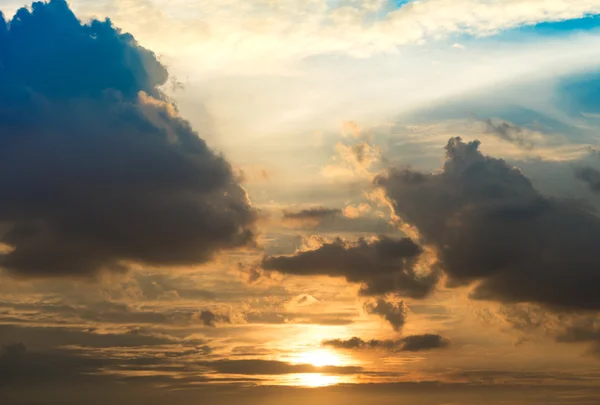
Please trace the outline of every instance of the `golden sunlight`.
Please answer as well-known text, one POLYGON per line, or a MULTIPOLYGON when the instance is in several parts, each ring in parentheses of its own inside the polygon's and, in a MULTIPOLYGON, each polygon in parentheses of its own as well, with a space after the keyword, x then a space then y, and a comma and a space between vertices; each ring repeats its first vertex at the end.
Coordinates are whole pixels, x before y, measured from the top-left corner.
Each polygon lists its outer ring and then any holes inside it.
POLYGON ((318 388, 331 386, 341 384, 349 384, 356 383, 356 378, 353 376, 343 376, 315 373, 301 373, 299 374, 292 374, 279 376, 276 381, 269 381, 269 385, 274 384, 284 386, 289 386, 309 388, 318 388))
POLYGON ((312 365, 316 367, 331 366, 340 366, 344 363, 341 357, 335 353, 324 349, 309 351, 301 353, 294 359, 295 362, 303 364, 308 364, 312 365))
POLYGON ((313 388, 324 387, 339 384, 341 381, 341 377, 333 375, 315 374, 296 374, 297 379, 294 385, 304 387, 313 388))

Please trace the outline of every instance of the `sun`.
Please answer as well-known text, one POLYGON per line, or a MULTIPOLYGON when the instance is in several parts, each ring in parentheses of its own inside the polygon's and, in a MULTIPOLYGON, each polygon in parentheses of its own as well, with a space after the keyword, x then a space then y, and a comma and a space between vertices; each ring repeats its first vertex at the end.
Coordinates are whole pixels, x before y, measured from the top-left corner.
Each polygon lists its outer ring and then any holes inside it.
POLYGON ((304 352, 299 354, 296 359, 297 363, 308 364, 312 365, 316 367, 333 366, 341 366, 342 360, 339 356, 332 352, 324 349, 319 349, 321 350, 316 350, 304 352))

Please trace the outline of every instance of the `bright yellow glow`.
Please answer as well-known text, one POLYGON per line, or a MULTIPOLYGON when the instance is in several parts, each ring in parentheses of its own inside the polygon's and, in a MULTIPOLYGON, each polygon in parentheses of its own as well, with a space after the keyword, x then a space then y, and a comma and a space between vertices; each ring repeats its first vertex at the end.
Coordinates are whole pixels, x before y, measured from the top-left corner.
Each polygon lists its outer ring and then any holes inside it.
POLYGON ((342 359, 336 354, 327 350, 321 349, 322 350, 317 350, 300 353, 296 359, 296 363, 308 364, 312 365, 316 367, 331 366, 338 366, 342 365, 342 359))
POLYGON ((334 375, 314 374, 297 374, 297 381, 294 385, 298 386, 315 388, 320 387, 324 387, 334 385, 340 383, 340 378, 334 375))

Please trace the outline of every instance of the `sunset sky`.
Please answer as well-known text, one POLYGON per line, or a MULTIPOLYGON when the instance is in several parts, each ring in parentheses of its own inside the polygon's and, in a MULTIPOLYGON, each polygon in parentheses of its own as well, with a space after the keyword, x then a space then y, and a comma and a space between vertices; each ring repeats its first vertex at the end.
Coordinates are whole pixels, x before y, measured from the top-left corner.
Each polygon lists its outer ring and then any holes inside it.
POLYGON ((600 403, 600 37, 600 0, 83 0, 35 2, 0 0, 0 185, 0 404, 5 405, 163 405, 167 404, 280 405, 591 405, 600 403))

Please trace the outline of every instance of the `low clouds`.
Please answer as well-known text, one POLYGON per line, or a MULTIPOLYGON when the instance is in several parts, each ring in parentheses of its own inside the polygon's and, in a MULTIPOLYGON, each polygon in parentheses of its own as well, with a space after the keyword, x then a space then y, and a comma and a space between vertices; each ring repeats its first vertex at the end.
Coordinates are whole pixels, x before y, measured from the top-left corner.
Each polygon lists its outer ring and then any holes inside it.
POLYGON ((28 352, 27 347, 21 343, 5 344, 0 352, 0 386, 11 386, 38 383, 44 383, 79 380, 84 379, 84 374, 96 372, 109 362, 96 358, 81 356, 64 351, 28 352))
POLYGON ((265 270, 277 271, 281 273, 302 276, 313 276, 322 275, 334 277, 344 277, 347 281, 362 284, 360 292, 363 295, 376 295, 393 292, 399 295, 415 298, 422 298, 431 292, 437 283, 439 275, 436 271, 425 275, 418 274, 416 267, 423 250, 409 238, 393 239, 382 236, 377 240, 369 241, 361 238, 356 243, 348 242, 338 238, 331 242, 324 243, 315 250, 299 251, 292 255, 282 256, 268 256, 263 259, 262 266, 265 270))
POLYGON ((575 173, 577 178, 582 181, 586 183, 592 191, 596 193, 600 193, 600 170, 592 167, 583 167, 577 169, 575 173))
POLYGON ((327 233, 332 233, 337 234, 341 233, 358 232, 380 234, 393 234, 399 232, 390 223, 383 218, 375 215, 364 215, 370 210, 370 206, 364 203, 357 206, 349 205, 343 209, 320 207, 308 208, 297 211, 284 210, 281 219, 283 227, 289 229, 294 229, 299 231, 308 230, 322 234, 327 233))
POLYGON ((393 302, 380 298, 373 302, 368 302, 364 304, 364 308, 367 313, 378 315, 384 319, 392 326, 395 331, 401 330, 406 321, 407 308, 403 301, 399 302, 393 302))
POLYGON ((600 282, 598 244, 600 237, 600 219, 592 209, 580 202, 545 197, 539 193, 522 173, 502 160, 485 156, 478 150, 479 142, 464 143, 460 138, 451 138, 446 147, 447 157, 441 172, 430 174, 407 169, 395 169, 375 180, 383 188, 392 202, 395 213, 403 220, 417 229, 424 243, 435 246, 442 266, 449 277, 450 285, 463 285, 478 282, 472 296, 478 299, 498 300, 505 302, 531 302, 566 308, 600 309, 600 297, 596 291, 600 282))
POLYGON ((333 209, 321 207, 316 208, 310 208, 294 212, 288 211, 284 211, 283 218, 284 223, 287 223, 304 226, 315 226, 321 224, 325 220, 333 218, 341 214, 341 209, 333 209))
POLYGON ((355 374, 362 371, 362 367, 348 366, 325 366, 319 367, 308 364, 293 364, 280 361, 255 359, 249 359, 245 360, 221 360, 203 363, 203 365, 217 372, 225 374, 256 375, 272 375, 295 374, 312 373, 355 374))
POLYGON ((255 215, 228 162, 209 148, 187 122, 177 117, 175 109, 164 100, 158 87, 167 81, 167 73, 153 53, 139 46, 131 35, 122 33, 107 21, 94 21, 82 26, 63 0, 53 0, 48 3, 34 3, 31 11, 20 9, 10 23, 0 22, 0 195, 0 227, 2 242, 11 247, 0 259, 1 266, 18 276, 88 276, 104 269, 124 271, 126 262, 138 262, 157 266, 198 264, 210 260, 218 251, 252 245, 255 215))
POLYGON ((587 322, 580 322, 579 324, 571 325, 560 332, 555 338, 557 342, 564 343, 585 343, 590 344, 589 353, 599 358, 600 358, 600 319, 594 320, 587 320, 587 322))
POLYGON ((380 340, 374 339, 367 341, 357 337, 346 340, 337 339, 331 340, 326 340, 322 342, 323 345, 339 349, 355 350, 370 349, 382 349, 394 352, 416 352, 425 351, 449 347, 450 341, 442 336, 434 334, 424 334, 422 335, 415 335, 407 336, 397 340, 380 340))

